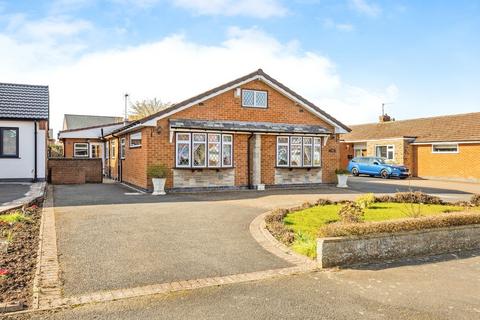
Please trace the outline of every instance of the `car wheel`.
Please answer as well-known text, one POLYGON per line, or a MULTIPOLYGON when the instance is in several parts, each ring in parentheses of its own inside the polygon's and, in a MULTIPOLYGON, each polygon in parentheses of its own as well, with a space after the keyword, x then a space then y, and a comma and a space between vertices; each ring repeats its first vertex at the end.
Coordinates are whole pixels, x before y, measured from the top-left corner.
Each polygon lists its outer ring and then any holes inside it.
POLYGON ((386 179, 390 178, 389 177, 389 174, 387 170, 382 170, 380 173, 381 178, 386 179))
POLYGON ((355 176, 359 176, 359 170, 357 168, 353 168, 352 170, 352 174, 355 176))

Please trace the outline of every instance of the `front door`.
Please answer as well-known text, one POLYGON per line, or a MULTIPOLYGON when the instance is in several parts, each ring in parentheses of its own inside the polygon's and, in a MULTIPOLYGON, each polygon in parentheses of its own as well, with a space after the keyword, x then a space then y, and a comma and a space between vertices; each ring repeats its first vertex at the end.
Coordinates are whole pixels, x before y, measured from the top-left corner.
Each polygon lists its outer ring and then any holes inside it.
POLYGON ((102 170, 104 170, 104 161, 103 144, 101 143, 90 143, 90 158, 101 158, 102 160, 102 170))

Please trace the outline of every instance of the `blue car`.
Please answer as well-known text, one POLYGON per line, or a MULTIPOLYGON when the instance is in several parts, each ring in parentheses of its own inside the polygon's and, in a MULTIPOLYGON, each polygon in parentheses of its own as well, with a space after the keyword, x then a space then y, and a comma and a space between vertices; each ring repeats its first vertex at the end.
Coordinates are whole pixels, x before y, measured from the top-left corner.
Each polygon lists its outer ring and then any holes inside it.
POLYGON ((401 179, 407 178, 410 174, 409 169, 404 166, 391 164, 386 163, 385 158, 375 157, 356 157, 349 162, 348 169, 354 176, 359 176, 360 174, 364 174, 372 176, 379 176, 385 179, 392 177, 397 177, 401 179))

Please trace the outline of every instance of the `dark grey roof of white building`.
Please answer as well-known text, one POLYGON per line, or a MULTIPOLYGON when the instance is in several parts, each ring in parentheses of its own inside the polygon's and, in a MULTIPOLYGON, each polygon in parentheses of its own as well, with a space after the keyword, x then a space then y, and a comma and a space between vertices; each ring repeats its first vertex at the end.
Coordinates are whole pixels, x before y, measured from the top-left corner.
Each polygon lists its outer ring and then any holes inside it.
POLYGON ((185 129, 212 130, 224 131, 247 132, 281 133, 317 134, 321 134, 332 133, 324 127, 317 125, 287 124, 282 123, 260 122, 229 121, 209 120, 201 120, 179 119, 178 120, 170 119, 170 128, 185 129))
POLYGON ((0 83, 0 118, 19 119, 31 119, 48 120, 49 116, 49 90, 48 86, 36 85, 12 84, 10 83, 0 83))
POLYGON ((70 114, 65 114, 64 117, 63 130, 72 130, 82 128, 92 127, 96 126, 109 125, 119 123, 123 121, 123 117, 105 116, 86 115, 70 114))

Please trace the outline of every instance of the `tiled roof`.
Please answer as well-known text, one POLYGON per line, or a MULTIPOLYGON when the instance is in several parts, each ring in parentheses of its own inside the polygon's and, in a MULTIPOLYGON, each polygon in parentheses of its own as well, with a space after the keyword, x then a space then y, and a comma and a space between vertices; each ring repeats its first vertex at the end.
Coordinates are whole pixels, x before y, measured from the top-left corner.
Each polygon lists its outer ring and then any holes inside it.
POLYGON ((0 118, 23 119, 49 119, 49 90, 48 86, 0 83, 0 118))
POLYGON ((225 121, 213 120, 198 120, 182 119, 176 120, 170 119, 170 128, 181 128, 192 129, 229 131, 244 132, 255 132, 278 133, 288 133, 311 134, 317 134, 332 133, 324 127, 317 125, 287 124, 264 122, 225 121))
POLYGON ((97 126, 108 125, 118 123, 123 121, 123 117, 106 116, 84 115, 68 114, 64 114, 64 125, 63 130, 72 130, 82 128, 92 127, 97 126))
POLYGON ((475 113, 471 113, 415 119, 358 125, 349 126, 352 130, 350 133, 342 135, 342 139, 346 141, 353 141, 372 140, 389 138, 410 137, 415 138, 415 142, 433 142, 476 141, 480 141, 480 112, 475 113))
POLYGON ((347 131, 351 129, 315 105, 272 77, 265 73, 261 68, 255 71, 242 77, 224 84, 188 99, 173 105, 156 113, 132 123, 127 127, 118 129, 114 133, 122 131, 134 126, 139 125, 157 117, 173 113, 182 108, 202 99, 210 96, 237 84, 241 83, 256 76, 260 76, 266 79, 300 101, 327 119, 347 131))

